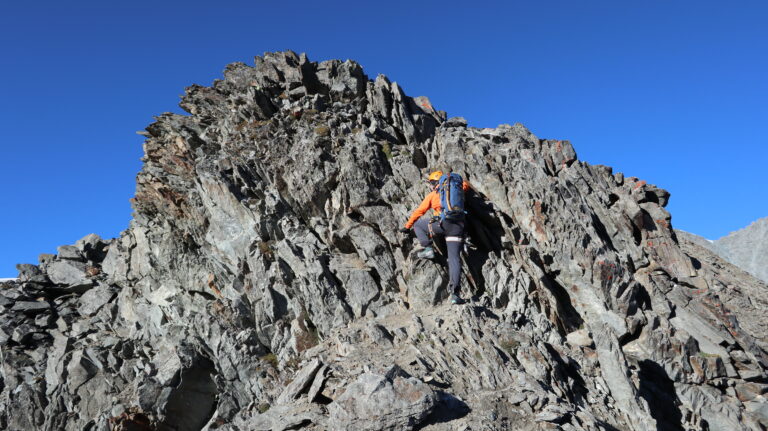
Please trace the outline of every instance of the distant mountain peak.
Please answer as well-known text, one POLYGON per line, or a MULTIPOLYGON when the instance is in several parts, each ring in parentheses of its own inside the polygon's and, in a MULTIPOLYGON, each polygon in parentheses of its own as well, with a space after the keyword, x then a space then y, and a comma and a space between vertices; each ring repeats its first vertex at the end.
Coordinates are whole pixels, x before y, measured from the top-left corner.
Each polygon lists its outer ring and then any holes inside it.
MULTIPOLYGON (((691 233, 685 232, 688 239, 715 252, 726 260, 765 282, 768 283, 768 216, 757 220, 745 227, 713 241, 691 233), (701 240, 709 242, 705 245, 701 240)), ((685 231, 676 230, 680 233, 685 231)))

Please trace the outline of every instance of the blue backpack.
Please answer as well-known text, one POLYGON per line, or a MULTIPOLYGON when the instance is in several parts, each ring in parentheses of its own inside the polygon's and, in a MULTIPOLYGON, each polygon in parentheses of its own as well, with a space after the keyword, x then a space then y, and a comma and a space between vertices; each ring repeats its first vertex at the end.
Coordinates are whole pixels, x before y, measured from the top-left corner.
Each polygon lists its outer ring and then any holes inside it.
POLYGON ((442 211, 440 215, 441 220, 458 221, 463 221, 466 213, 464 209, 464 200, 463 179, 459 174, 453 173, 449 173, 441 176, 438 185, 438 190, 442 211))

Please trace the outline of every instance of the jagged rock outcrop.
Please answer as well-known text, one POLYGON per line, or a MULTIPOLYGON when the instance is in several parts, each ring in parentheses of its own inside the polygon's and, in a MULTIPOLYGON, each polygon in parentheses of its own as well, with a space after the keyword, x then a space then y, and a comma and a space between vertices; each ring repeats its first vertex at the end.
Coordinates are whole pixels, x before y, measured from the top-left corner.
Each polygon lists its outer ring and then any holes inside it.
POLYGON ((257 57, 255 67, 232 63, 211 87, 190 86, 180 104, 190 115, 163 114, 146 129, 144 166, 138 176, 132 223, 120 237, 106 242, 92 235, 41 258, 40 265, 19 265, 20 279, 0 287, 2 365, 0 426, 10 429, 372 429, 471 430, 488 429, 639 430, 660 429, 761 430, 768 425, 765 397, 768 382, 765 328, 729 307, 750 301, 716 267, 722 261, 698 259, 678 243, 665 208, 670 193, 646 183, 579 160, 568 141, 541 140, 519 124, 480 130, 433 108, 426 97, 412 98, 382 75, 371 81, 354 61, 311 62, 304 56, 285 51, 257 57), (423 175, 432 168, 452 169, 471 181, 469 232, 478 247, 468 253, 469 275, 463 288, 475 301, 461 306, 445 305, 447 278, 442 261, 417 261, 413 256, 414 241, 396 232, 424 194, 423 175))
POLYGON ((768 283, 768 217, 764 217, 739 230, 713 241, 708 240, 700 236, 682 231, 676 231, 678 236, 682 236, 689 240, 714 252, 727 261, 739 267, 764 282, 768 283))
POLYGON ((724 303, 729 313, 734 315, 742 328, 753 336, 763 350, 768 352, 768 347, 762 334, 768 333, 768 316, 765 312, 768 308, 768 286, 763 282, 737 266, 723 260, 716 252, 693 241, 687 236, 678 236, 680 247, 685 253, 691 257, 695 267, 710 280, 710 287, 717 292, 718 299, 724 303))

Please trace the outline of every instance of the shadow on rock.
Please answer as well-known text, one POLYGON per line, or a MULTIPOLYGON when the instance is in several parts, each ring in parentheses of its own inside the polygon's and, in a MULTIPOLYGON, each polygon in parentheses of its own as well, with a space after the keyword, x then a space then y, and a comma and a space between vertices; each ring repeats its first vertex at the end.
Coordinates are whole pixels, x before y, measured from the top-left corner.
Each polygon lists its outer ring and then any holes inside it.
POLYGON ((683 416, 679 408, 680 402, 675 395, 675 390, 673 381, 669 378, 665 370, 658 364, 650 360, 644 360, 639 362, 639 377, 640 381, 639 390, 639 396, 646 400, 649 406, 651 415, 657 422, 657 430, 682 430, 684 429, 681 423, 683 416))
POLYGON ((436 424, 449 422, 464 417, 472 411, 467 404, 453 395, 443 391, 437 391, 438 403, 430 415, 413 430, 420 430, 427 426, 436 424))
POLYGON ((199 355, 192 357, 189 366, 183 369, 180 373, 178 385, 170 391, 165 408, 163 422, 157 426, 157 430, 201 429, 213 414, 216 407, 217 393, 217 388, 213 378, 216 372, 214 365, 209 359, 199 355))

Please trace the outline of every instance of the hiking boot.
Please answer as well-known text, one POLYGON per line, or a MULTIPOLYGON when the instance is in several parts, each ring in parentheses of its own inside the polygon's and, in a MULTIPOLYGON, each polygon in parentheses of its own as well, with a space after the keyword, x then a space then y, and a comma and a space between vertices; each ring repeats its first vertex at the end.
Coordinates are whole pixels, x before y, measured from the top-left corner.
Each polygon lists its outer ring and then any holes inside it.
POLYGON ((454 304, 463 304, 465 301, 456 294, 452 294, 451 297, 451 303, 454 304))
POLYGON ((469 254, 470 249, 471 250, 475 250, 478 248, 471 241, 470 237, 465 237, 463 243, 463 250, 465 254, 469 254))
POLYGON ((435 257, 435 255, 434 251, 432 247, 425 247, 425 248, 421 250, 417 253, 417 257, 423 259, 431 259, 435 257))

